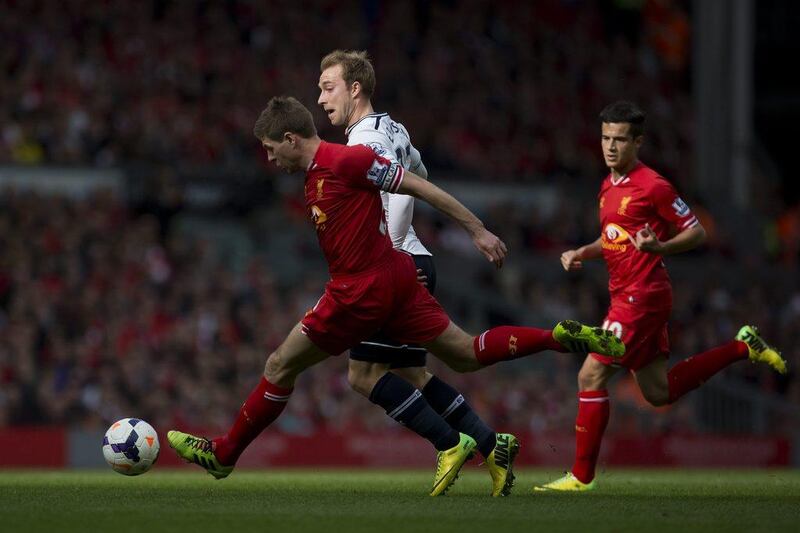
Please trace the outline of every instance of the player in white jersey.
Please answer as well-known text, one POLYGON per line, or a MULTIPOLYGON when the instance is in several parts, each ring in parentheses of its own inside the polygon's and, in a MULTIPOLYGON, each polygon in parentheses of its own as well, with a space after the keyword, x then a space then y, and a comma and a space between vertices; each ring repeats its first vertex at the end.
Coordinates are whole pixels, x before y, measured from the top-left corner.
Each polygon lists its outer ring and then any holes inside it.
MULTIPOLYGON (((368 113, 346 128, 347 145, 363 144, 368 146, 379 155, 396 160, 405 168, 427 179, 427 170, 422 162, 420 153, 411 143, 410 137, 405 127, 392 119, 387 113, 368 113)), ((412 196, 388 193, 381 191, 382 198, 389 234, 395 248, 405 251, 415 256, 432 256, 417 237, 412 224, 414 200, 412 196)))
MULTIPOLYGON (((518 440, 511 434, 497 433, 480 419, 457 390, 426 370, 426 350, 422 347, 398 344, 380 333, 350 351, 348 379, 351 386, 374 403, 384 408, 388 415, 400 421, 398 411, 411 400, 417 404, 425 400, 435 412, 435 416, 403 418, 403 424, 429 440, 439 449, 435 436, 454 430, 473 437, 489 469, 493 483, 492 496, 509 495, 514 481, 512 467, 519 448, 518 440), (374 386, 376 376, 383 376, 374 386)), ((345 126, 349 145, 365 144, 383 157, 395 160, 407 169, 426 179, 428 175, 419 152, 412 144, 406 128, 385 113, 375 113, 371 101, 375 85, 375 73, 366 52, 336 50, 321 61, 320 94, 318 101, 334 126, 345 126)), ((430 291, 435 289, 436 275, 431 254, 418 239, 412 225, 414 197, 381 192, 389 234, 395 247, 411 254, 430 291)))

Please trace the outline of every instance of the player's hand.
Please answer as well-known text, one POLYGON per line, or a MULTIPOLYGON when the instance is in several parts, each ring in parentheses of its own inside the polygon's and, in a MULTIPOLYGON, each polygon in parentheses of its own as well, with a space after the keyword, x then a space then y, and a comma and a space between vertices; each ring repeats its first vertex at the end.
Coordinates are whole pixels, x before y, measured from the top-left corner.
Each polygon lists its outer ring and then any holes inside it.
POLYGON ((505 257, 507 253, 507 248, 504 242, 499 237, 482 227, 478 232, 473 235, 473 242, 478 249, 487 259, 495 264, 496 268, 501 268, 505 257))
POLYGON ((560 258, 562 266, 565 271, 577 270, 582 268, 582 262, 578 254, 577 250, 569 250, 562 253, 560 258))
POLYGON ((645 252, 658 254, 662 251, 663 243, 658 238, 654 230, 650 227, 648 222, 644 228, 638 231, 634 238, 629 235, 629 239, 636 249, 645 252))
POLYGON ((424 273, 422 269, 419 268, 416 270, 417 274, 417 279, 419 283, 426 287, 428 286, 427 281, 427 277, 424 273))

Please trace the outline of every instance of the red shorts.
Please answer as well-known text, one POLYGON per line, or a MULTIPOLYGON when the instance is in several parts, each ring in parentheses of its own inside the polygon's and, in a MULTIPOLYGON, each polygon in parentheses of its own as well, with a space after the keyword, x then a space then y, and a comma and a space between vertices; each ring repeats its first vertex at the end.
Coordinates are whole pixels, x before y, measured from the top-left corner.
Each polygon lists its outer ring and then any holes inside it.
POLYGON ((421 344, 437 338, 449 325, 450 319, 438 302, 416 278, 416 269, 412 257, 406 253, 393 251, 388 259, 370 271, 351 276, 337 276, 327 283, 324 295, 302 321, 302 330, 316 346, 333 355, 337 355, 365 340, 380 331, 396 342, 421 344))
POLYGON ((613 301, 602 327, 616 334, 626 344, 626 353, 622 359, 617 359, 594 353, 589 354, 603 364, 623 367, 634 371, 642 368, 660 358, 669 356, 669 339, 667 326, 672 306, 659 309, 643 309, 639 306, 622 301, 613 301))

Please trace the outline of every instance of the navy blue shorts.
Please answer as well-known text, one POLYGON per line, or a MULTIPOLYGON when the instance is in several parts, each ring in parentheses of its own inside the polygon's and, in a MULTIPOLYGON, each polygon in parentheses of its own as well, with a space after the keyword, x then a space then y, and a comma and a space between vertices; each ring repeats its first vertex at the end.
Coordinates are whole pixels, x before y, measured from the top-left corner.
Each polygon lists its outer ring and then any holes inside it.
MULTIPOLYGON (((389 364, 391 368, 402 368, 425 367, 427 350, 419 345, 397 343, 379 332, 369 340, 359 344, 350 350, 350 358, 354 360, 376 363, 389 364)), ((432 295, 435 291, 436 281, 435 265, 431 256, 423 255, 414 255, 413 258, 416 265, 427 277, 427 288, 432 295)))

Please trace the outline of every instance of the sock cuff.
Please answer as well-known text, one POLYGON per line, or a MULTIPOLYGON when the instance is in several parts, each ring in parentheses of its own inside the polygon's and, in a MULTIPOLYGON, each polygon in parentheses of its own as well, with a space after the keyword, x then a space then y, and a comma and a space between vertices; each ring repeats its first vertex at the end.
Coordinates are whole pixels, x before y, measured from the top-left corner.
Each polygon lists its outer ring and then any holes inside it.
POLYGON ((287 402, 294 388, 286 388, 270 383, 267 379, 262 377, 262 383, 261 383, 264 393, 263 395, 265 399, 276 402, 287 402))
POLYGON ((373 403, 378 404, 377 400, 383 387, 392 379, 393 374, 390 372, 386 372, 376 383, 371 391, 369 396, 369 400, 373 403))
POLYGON ((602 390, 594 391, 582 391, 578 392, 578 397, 580 401, 595 402, 608 401, 608 391, 605 389, 602 390))
POLYGON ((743 341, 735 340, 731 342, 733 342, 738 354, 740 358, 745 359, 749 357, 749 346, 743 341))
POLYGON ((429 393, 435 389, 439 386, 445 382, 439 379, 436 375, 432 375, 431 377, 425 385, 420 391, 424 394, 429 393))

